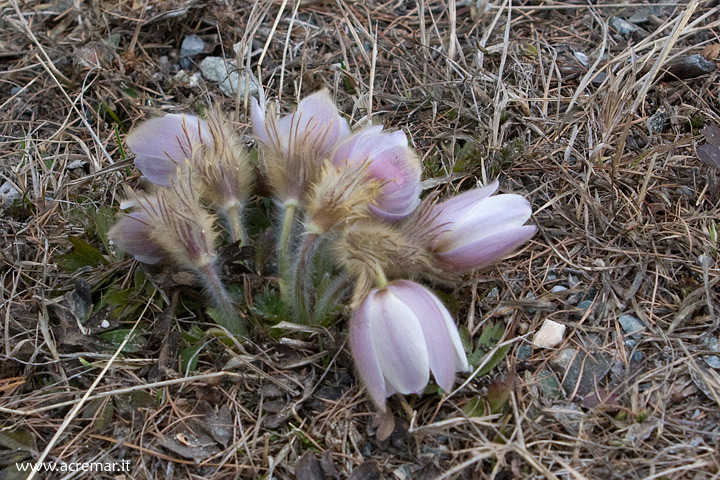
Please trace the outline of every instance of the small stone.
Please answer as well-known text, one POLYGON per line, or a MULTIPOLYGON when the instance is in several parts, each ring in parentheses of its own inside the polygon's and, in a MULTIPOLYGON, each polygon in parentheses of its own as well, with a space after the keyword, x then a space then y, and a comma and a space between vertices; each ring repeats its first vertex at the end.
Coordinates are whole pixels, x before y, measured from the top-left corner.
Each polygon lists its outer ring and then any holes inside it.
POLYGON ((199 72, 195 72, 193 75, 189 75, 185 70, 181 70, 172 77, 172 84, 180 86, 190 88, 194 88, 198 87, 200 80, 201 76, 199 72))
POLYGON ((551 320, 546 319, 536 334, 533 340, 533 344, 537 347, 542 348, 551 348, 556 346, 563 340, 566 326, 551 320))
POLYGON ((616 30, 620 35, 627 36, 632 34, 640 30, 638 27, 619 17, 612 17, 609 22, 610 26, 616 30))
POLYGON ((637 363, 641 363, 642 362, 644 358, 644 354, 640 351, 636 351, 632 353, 631 358, 631 362, 637 363))
POLYGON ((592 306, 593 301, 591 300, 584 300, 578 304, 577 307, 579 309, 584 311, 588 309, 592 306))
POLYGON ((575 58, 584 66, 589 66, 590 62, 590 58, 584 53, 579 51, 574 51, 573 53, 575 58))
POLYGON ((550 360, 551 365, 555 367, 559 370, 563 370, 570 365, 571 362, 576 355, 576 350, 571 348, 569 349, 565 349, 559 352, 555 357, 550 360))
POLYGON ((86 161, 79 159, 75 160, 67 165, 65 169, 71 170, 81 168, 87 163, 86 161))
POLYGON ((654 134, 659 134, 664 130, 667 116, 667 112, 665 108, 659 108, 655 113, 648 118, 647 122, 647 126, 649 131, 654 134))
POLYGON ((633 14, 628 20, 630 22, 634 24, 643 24, 648 22, 649 20, 649 16, 650 12, 648 11, 638 11, 633 14))
POLYGON ((646 327, 641 320, 631 315, 621 315, 618 320, 625 334, 630 335, 643 331, 647 328, 646 327))
POLYGON ((105 329, 110 327, 110 325, 109 321, 105 319, 101 322, 100 326, 105 329))
POLYGON ((220 89, 226 96, 233 97, 239 92, 243 92, 247 89, 249 95, 257 95, 259 87, 256 82, 252 79, 248 82, 246 74, 241 78, 234 64, 219 57, 206 57, 199 65, 203 77, 207 80, 218 83, 220 89))
POLYGON ((568 288, 564 286, 560 285, 557 285, 552 288, 552 292, 555 293, 563 291, 568 290, 568 288))
POLYGON ((714 356, 708 356, 704 358, 704 360, 707 364, 709 366, 714 369, 720 369, 720 357, 718 356, 712 355, 714 356))
POLYGON ((205 45, 204 41, 197 35, 192 34, 186 36, 183 40, 181 45, 180 54, 181 57, 194 57, 198 55, 204 51, 205 45))
POLYGON ((0 202, 3 207, 7 207, 11 205, 13 201, 21 196, 21 193, 15 188, 11 182, 5 181, 0 188, 0 202))
POLYGON ((518 360, 522 360, 520 361, 526 360, 531 356, 532 350, 530 345, 524 344, 518 349, 518 360))
MULTIPOLYGON (((584 395, 594 390, 600 383, 607 374, 612 366, 611 357, 607 354, 602 352, 598 352, 594 354, 584 352, 580 352, 572 358, 571 363, 559 373, 563 379, 562 383, 563 387, 566 392, 575 392, 580 395, 584 395)), ((555 363, 551 363, 552 365, 557 367, 555 363)), ((572 354, 576 353, 573 349, 572 354)))
POLYGON ((579 433, 579 429, 581 421, 584 416, 584 414, 576 404, 571 403, 566 405, 553 405, 552 410, 552 415, 565 429, 569 433, 575 436, 579 433))

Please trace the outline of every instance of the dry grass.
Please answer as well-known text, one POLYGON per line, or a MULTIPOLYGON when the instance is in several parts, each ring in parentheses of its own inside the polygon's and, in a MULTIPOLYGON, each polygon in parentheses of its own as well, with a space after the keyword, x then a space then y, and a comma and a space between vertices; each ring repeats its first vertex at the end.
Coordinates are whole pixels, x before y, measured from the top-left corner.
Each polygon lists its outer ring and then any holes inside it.
MULTIPOLYGON (((720 212, 716 174, 696 158, 700 122, 720 124, 720 75, 718 71, 681 80, 663 76, 663 65, 720 43, 717 1, 635 2, 624 7, 575 1, 438 2, 261 1, 252 8, 247 2, 25 2, 0 0, 0 178, 22 195, 4 208, 1 220, 0 469, 20 461, 131 461, 129 474, 97 474, 91 478, 395 478, 399 479, 618 478, 720 478, 720 372, 705 361, 717 348, 719 328, 717 225, 720 212), (490 321, 504 322, 509 355, 488 375, 465 375, 451 394, 391 399, 395 430, 385 439, 368 399, 353 376, 342 320, 329 329, 275 330, 261 327, 243 344, 226 344, 216 335, 202 337, 195 370, 183 372, 178 360, 194 324, 207 331, 212 325, 199 308, 199 294, 175 273, 143 269, 106 251, 96 221, 102 206, 117 208, 123 185, 137 177, 118 142, 132 123, 158 111, 196 111, 211 100, 236 113, 237 128, 247 129, 247 97, 225 98, 212 82, 192 88, 172 83, 179 45, 190 32, 203 36, 209 53, 236 57, 242 72, 252 72, 285 107, 322 86, 328 86, 354 124, 370 118, 405 129, 424 160, 428 187, 451 192, 500 176, 503 190, 523 192, 533 202, 540 233, 522 253, 451 291, 460 322, 477 338, 490 321), (568 375, 558 364, 559 351, 573 348, 577 359, 604 358, 610 370, 588 389, 566 381, 564 395, 547 389, 568 375), (58 267, 58 258, 70 250, 69 236, 81 237, 105 254, 108 262, 70 272, 58 267), (547 317, 569 326, 564 343, 554 350, 529 349, 531 335, 547 317), (76 317, 90 287, 90 299, 97 304, 110 292, 127 292, 124 314, 113 315, 109 304, 83 323, 76 317), (625 18, 653 3, 652 15, 641 31, 624 37, 608 24, 613 15, 625 18), (503 386, 510 397, 493 415, 468 416, 472 402, 503 386), (130 353, 99 334, 104 319, 114 328, 138 329, 130 353), (617 318, 626 313, 637 317, 647 327, 627 342, 617 318), (310 473, 313 461, 305 452, 315 451, 325 474, 310 473), (573 52, 587 54, 585 66, 573 52)), ((251 302, 263 278, 233 272, 251 302)), ((41 474, 36 478, 84 478, 82 474, 41 474)))

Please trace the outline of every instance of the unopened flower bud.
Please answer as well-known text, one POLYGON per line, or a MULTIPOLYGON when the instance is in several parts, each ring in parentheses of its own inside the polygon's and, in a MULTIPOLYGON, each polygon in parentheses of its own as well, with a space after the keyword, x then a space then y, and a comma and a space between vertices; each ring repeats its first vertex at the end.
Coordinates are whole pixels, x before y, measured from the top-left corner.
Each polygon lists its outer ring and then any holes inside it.
POLYGON ((277 117, 273 111, 267 112, 254 98, 251 112, 254 131, 261 144, 261 158, 270 183, 280 201, 286 204, 301 202, 306 193, 308 185, 318 178, 324 157, 335 148, 337 144, 349 135, 349 126, 339 113, 335 104, 326 90, 322 90, 305 98, 299 103, 296 111, 281 118, 277 117))
POLYGON ((135 165, 150 182, 160 185, 168 186, 176 175, 178 168, 185 169, 187 160, 192 158, 194 151, 202 145, 213 146, 213 140, 209 127, 205 121, 193 115, 175 114, 168 114, 162 117, 154 118, 143 122, 132 130, 127 137, 126 142, 128 147, 135 155, 135 165))

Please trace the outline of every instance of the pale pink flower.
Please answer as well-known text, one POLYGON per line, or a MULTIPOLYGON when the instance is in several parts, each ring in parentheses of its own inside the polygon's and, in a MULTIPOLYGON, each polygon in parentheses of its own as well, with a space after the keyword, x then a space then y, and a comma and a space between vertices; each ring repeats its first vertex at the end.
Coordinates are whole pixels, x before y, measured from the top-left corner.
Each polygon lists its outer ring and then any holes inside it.
POLYGON ((387 220, 400 220, 411 214, 420 203, 421 183, 421 166, 418 157, 408 145, 408 141, 403 131, 385 132, 382 126, 371 126, 358 131, 338 146, 332 156, 332 163, 339 168, 358 168, 366 166, 368 176, 381 184, 380 191, 375 204, 370 206, 370 210, 378 216, 387 220))
POLYGON ((534 225, 524 225, 532 213, 531 205, 524 197, 514 194, 491 195, 498 190, 498 182, 494 181, 486 187, 470 190, 432 207, 429 214, 429 228, 436 233, 431 248, 445 270, 459 273, 488 266, 506 257, 526 242, 536 233, 537 229, 534 225))
POLYGON ((468 371, 468 362, 457 329, 449 312, 436 296, 422 285, 406 280, 397 280, 387 284, 383 289, 372 289, 353 314, 350 322, 350 340, 353 357, 361 378, 374 402, 381 410, 385 410, 385 398, 397 392, 404 394, 419 393, 428 385, 430 371, 439 386, 446 391, 451 391, 456 371, 468 371))
POLYGON ((193 152, 202 145, 213 147, 214 143, 210 128, 205 121, 193 115, 175 114, 169 114, 142 122, 128 134, 126 141, 127 146, 135 155, 135 165, 150 182, 167 187, 177 175, 178 168, 184 169, 188 160, 192 159, 193 152))

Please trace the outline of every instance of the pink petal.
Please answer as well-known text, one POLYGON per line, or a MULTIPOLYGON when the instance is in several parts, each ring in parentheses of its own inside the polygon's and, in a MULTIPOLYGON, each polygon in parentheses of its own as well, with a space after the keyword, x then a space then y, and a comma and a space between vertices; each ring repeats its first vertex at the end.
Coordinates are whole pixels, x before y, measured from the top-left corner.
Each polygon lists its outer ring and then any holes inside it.
POLYGON ((265 146, 270 146, 271 142, 265 122, 266 122, 266 111, 259 104, 257 100, 253 97, 251 100, 251 118, 255 135, 265 146))
POLYGON ((368 317, 370 318, 371 329, 379 363, 383 374, 388 383, 399 392, 404 394, 417 393, 421 392, 427 384, 429 379, 429 363, 427 347, 420 323, 414 312, 406 305, 388 288, 377 292, 369 305, 368 317))
POLYGON ((155 118, 145 121, 130 132, 126 140, 128 147, 136 156, 135 162, 143 174, 153 183, 169 184, 168 171, 174 176, 177 165, 183 165, 187 159, 191 158, 193 145, 204 144, 212 145, 213 140, 209 128, 204 120, 192 115, 174 114, 169 114, 162 117, 155 118))
POLYGON ((166 259, 165 251, 152 240, 150 236, 151 228, 148 215, 142 212, 133 212, 122 217, 110 230, 108 236, 119 249, 133 256, 139 261, 149 264, 156 264, 166 259))
POLYGON ((377 355, 370 326, 369 305, 377 291, 373 291, 353 314, 350 321, 350 344, 355 364, 363 383, 366 387, 373 401, 381 410, 385 410, 385 399, 387 395, 385 382, 377 355))
POLYGON ((424 287, 414 282, 403 280, 393 281, 389 288, 407 305, 415 312, 420 322, 427 345, 429 358, 429 365, 438 385, 446 391, 450 391, 454 382, 455 372, 459 370, 466 371, 468 367, 466 356, 456 327, 451 315, 435 295, 424 287))
POLYGON ((448 270, 460 273, 477 268, 483 268, 503 259, 531 238, 536 232, 537 228, 533 225, 509 228, 475 240, 457 248, 437 253, 438 258, 444 263, 444 267, 448 270))
MULTIPOLYGON (((533 211, 530 204, 523 196, 512 194, 504 194, 484 199, 478 202, 471 208, 466 208, 464 215, 453 222, 441 227, 442 232, 437 239, 436 250, 445 251, 454 249, 483 237, 508 228, 523 225, 530 217, 533 211)), ((440 222, 447 216, 457 217, 454 215, 441 215, 435 219, 436 224, 440 222)))
POLYGON ((444 217, 438 222, 451 222, 463 217, 467 212, 484 199, 495 193, 499 187, 499 182, 494 180, 484 187, 473 189, 452 197, 438 204, 434 207, 435 213, 444 217))

